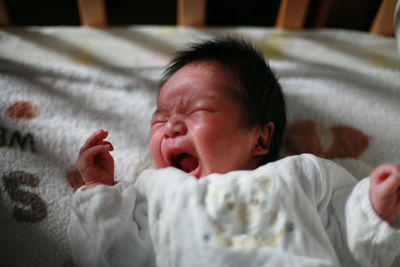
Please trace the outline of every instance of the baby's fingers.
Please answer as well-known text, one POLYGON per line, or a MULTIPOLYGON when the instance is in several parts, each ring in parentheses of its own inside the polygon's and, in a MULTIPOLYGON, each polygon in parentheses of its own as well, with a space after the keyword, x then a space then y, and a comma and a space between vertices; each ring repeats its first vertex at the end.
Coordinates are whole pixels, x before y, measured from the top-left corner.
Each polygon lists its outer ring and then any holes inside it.
POLYGON ((113 151, 114 149, 112 144, 108 141, 101 140, 96 144, 99 145, 109 145, 110 147, 110 151, 113 151))
POLYGON ((108 136, 108 132, 101 129, 95 132, 87 139, 85 143, 80 150, 79 154, 81 155, 84 151, 96 145, 100 144, 99 141, 101 141, 107 137, 108 136))
POLYGON ((78 159, 77 164, 78 169, 81 169, 94 164, 94 160, 95 156, 101 153, 103 153, 108 152, 112 150, 112 148, 111 144, 105 144, 103 145, 96 145, 87 149, 82 152, 78 159))

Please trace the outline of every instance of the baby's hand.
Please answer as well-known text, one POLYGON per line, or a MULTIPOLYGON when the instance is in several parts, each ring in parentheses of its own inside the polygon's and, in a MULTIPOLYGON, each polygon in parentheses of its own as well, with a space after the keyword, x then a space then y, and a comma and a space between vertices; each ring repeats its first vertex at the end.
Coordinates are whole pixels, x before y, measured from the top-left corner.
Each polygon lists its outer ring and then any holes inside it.
POLYGON ((395 226, 397 218, 400 213, 400 165, 390 164, 385 164, 377 167, 372 173, 370 177, 370 181, 371 185, 370 190, 370 197, 372 205, 375 211, 381 218, 389 223, 393 227, 395 226))
POLYGON ((80 150, 78 158, 76 162, 77 168, 81 175, 83 180, 88 187, 93 187, 99 184, 113 185, 115 184, 114 177, 114 162, 113 158, 109 152, 113 150, 113 147, 110 142, 104 141, 104 139, 108 136, 108 132, 103 130, 98 130, 89 137, 84 145, 80 150))

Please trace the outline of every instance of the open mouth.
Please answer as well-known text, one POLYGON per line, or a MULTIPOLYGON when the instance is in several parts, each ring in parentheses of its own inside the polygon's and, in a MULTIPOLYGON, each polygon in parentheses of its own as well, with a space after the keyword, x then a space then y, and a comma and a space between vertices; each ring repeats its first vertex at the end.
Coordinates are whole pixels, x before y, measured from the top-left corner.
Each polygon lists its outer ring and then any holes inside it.
POLYGON ((191 173, 198 168, 199 164, 199 162, 197 158, 187 153, 179 153, 181 154, 174 155, 172 158, 172 166, 180 169, 187 173, 191 173))

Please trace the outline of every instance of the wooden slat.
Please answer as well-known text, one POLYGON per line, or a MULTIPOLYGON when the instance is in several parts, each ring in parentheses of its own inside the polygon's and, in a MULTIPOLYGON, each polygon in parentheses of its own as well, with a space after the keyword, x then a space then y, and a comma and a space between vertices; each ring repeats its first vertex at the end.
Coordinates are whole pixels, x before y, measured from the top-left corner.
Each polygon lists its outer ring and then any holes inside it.
POLYGON ((299 30, 303 28, 304 22, 308 8, 309 0, 281 0, 278 14, 276 22, 276 28, 282 28, 292 30, 299 30))
POLYGON ((205 25, 205 18, 206 0, 178 0, 177 11, 177 25, 182 26, 201 27, 205 25))
POLYGON ((78 0, 78 4, 79 10, 80 15, 81 25, 86 26, 99 27, 103 27, 107 25, 107 14, 106 12, 104 0, 78 0))
POLYGON ((371 33, 389 36, 393 36, 394 34, 394 28, 393 24, 394 12, 396 4, 396 0, 383 0, 377 14, 371 27, 370 30, 371 33))
POLYGON ((8 14, 6 6, 4 0, 0 0, 0 24, 1 26, 10 25, 11 23, 8 14))
POLYGON ((328 17, 333 1, 334 0, 321 0, 317 10, 317 13, 315 17, 314 23, 314 27, 319 28, 324 27, 328 17))

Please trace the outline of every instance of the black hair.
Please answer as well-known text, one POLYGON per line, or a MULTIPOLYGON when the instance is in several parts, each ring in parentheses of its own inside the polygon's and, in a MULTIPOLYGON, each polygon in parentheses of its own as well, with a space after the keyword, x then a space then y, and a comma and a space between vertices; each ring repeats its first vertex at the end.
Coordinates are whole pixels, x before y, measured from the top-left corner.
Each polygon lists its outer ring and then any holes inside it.
POLYGON ((241 38, 229 37, 220 37, 212 39, 200 41, 192 44, 185 50, 178 52, 176 56, 170 63, 164 73, 161 82, 161 86, 177 71, 190 63, 201 61, 215 63, 225 69, 229 70, 237 80, 232 89, 237 100, 241 103, 243 112, 242 118, 244 127, 249 129, 255 127, 263 127, 269 122, 273 122, 275 126, 268 154, 262 157, 259 162, 259 165, 278 160, 281 141, 286 122, 285 104, 281 87, 273 72, 261 53, 252 45, 241 38))

